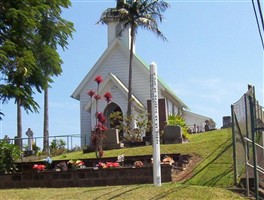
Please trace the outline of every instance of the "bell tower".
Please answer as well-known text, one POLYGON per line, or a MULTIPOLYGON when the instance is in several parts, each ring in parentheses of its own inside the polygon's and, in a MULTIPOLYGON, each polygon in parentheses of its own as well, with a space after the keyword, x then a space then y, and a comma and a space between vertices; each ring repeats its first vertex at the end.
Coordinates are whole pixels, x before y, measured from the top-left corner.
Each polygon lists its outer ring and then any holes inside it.
MULTIPOLYGON (((120 23, 119 22, 118 17, 108 17, 106 22, 108 26, 108 47, 116 38, 120 40, 122 43, 124 45, 130 49, 130 40, 131 42, 130 33, 130 28, 124 29, 123 30, 123 25, 120 23)), ((122 5, 122 3, 125 3, 125 0, 117 0, 117 4, 115 9, 119 9, 122 5)))

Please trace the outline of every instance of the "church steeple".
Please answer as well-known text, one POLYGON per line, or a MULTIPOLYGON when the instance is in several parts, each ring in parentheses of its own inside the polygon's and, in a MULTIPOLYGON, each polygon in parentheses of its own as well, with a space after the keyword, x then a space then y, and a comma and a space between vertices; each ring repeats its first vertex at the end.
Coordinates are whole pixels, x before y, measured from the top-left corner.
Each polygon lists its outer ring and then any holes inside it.
POLYGON ((129 48, 130 44, 130 33, 129 35, 130 29, 126 29, 122 31, 122 24, 118 23, 118 21, 114 21, 108 22, 108 47, 111 44, 114 39, 118 38, 123 44, 129 48))
MULTIPOLYGON (((120 24, 117 18, 113 17, 108 17, 107 22, 106 22, 108 26, 108 47, 117 37, 126 47, 130 48, 130 28, 128 29, 122 30, 122 24, 120 24)), ((125 0, 117 0, 116 7, 116 9, 118 9, 122 7, 122 3, 123 4, 127 1, 125 0)))

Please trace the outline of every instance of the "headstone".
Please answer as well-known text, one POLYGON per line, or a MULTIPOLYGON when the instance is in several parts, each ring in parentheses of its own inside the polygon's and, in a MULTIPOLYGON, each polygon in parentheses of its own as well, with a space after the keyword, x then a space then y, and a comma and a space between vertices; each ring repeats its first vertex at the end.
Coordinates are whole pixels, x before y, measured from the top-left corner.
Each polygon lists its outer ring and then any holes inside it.
POLYGON ((171 144, 182 143, 183 140, 182 135, 182 131, 180 126, 176 125, 166 125, 164 128, 163 143, 166 144, 171 144))
MULTIPOLYGON (((166 126, 167 116, 167 110, 166 106, 167 104, 166 99, 158 99, 158 104, 159 122, 159 130, 162 131, 163 131, 165 126, 166 126)), ((151 100, 147 100, 147 111, 149 115, 148 116, 148 120, 151 121, 152 121, 152 111, 151 106, 152 108, 151 100)), ((152 135, 152 130, 148 131, 147 130, 145 137, 145 141, 150 144, 152 144, 153 140, 152 135)))
POLYGON ((33 150, 33 145, 32 147, 33 143, 33 132, 29 127, 26 133, 26 134, 28 137, 28 149, 26 150, 31 151, 33 150))
POLYGON ((113 149, 119 148, 121 147, 119 139, 119 134, 118 129, 109 129, 105 131, 104 134, 103 144, 103 148, 108 150, 113 149))
POLYGON ((224 116, 223 119, 223 126, 220 128, 227 128, 232 127, 232 120, 231 116, 224 116))

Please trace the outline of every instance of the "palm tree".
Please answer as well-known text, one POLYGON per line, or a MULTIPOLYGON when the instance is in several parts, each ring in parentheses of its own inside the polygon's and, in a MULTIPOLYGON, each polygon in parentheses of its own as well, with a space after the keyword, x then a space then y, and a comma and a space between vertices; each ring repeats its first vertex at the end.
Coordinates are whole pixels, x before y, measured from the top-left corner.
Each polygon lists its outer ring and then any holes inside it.
POLYGON ((129 62, 128 93, 128 97, 127 114, 128 118, 131 118, 132 96, 132 64, 134 53, 133 51, 136 38, 137 31, 139 27, 144 29, 149 30, 164 40, 167 40, 158 27, 158 22, 162 22, 164 18, 162 14, 168 7, 169 9, 169 4, 162 0, 117 0, 116 8, 109 8, 103 12, 100 19, 97 23, 106 24, 111 20, 116 19, 122 27, 120 34, 125 30, 130 28, 130 57, 129 62))
POLYGON ((72 36, 72 32, 74 31, 73 23, 66 20, 62 18, 61 14, 63 8, 68 8, 72 3, 68 0, 62 2, 61 0, 56 0, 54 1, 48 1, 45 3, 48 9, 42 11, 41 27, 38 32, 39 38, 37 53, 39 62, 39 66, 42 70, 43 74, 45 78, 43 90, 44 90, 44 113, 43 136, 43 152, 48 153, 49 151, 49 120, 48 97, 50 84, 53 82, 52 77, 59 76, 62 72, 62 68, 61 66, 63 62, 60 57, 57 51, 59 45, 64 51, 68 44, 67 39, 72 36))

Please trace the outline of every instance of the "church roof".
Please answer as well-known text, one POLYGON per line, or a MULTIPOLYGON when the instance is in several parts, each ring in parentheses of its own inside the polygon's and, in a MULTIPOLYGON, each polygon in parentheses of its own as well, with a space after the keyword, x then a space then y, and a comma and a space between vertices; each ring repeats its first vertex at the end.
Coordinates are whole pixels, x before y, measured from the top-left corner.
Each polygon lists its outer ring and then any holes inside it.
MULTIPOLYGON (((123 45, 121 41, 117 38, 116 37, 113 41, 103 53, 101 57, 100 57, 92 68, 75 90, 71 96, 73 98, 77 100, 80 100, 80 95, 87 82, 93 77, 98 67, 102 66, 101 65, 114 48, 118 45, 121 49, 122 47, 122 52, 129 57, 129 49, 123 45)), ((175 93, 160 77, 158 77, 158 81, 159 81, 158 87, 162 87, 163 88, 163 92, 167 94, 177 102, 185 109, 189 109, 187 106, 175 93)), ((138 55, 134 54, 134 57, 133 62, 137 64, 143 68, 145 68, 146 74, 149 70, 149 65, 146 64, 138 55)), ((124 84, 122 83, 123 86, 126 88, 124 84)), ((110 76, 114 77, 113 74, 110 76)))

